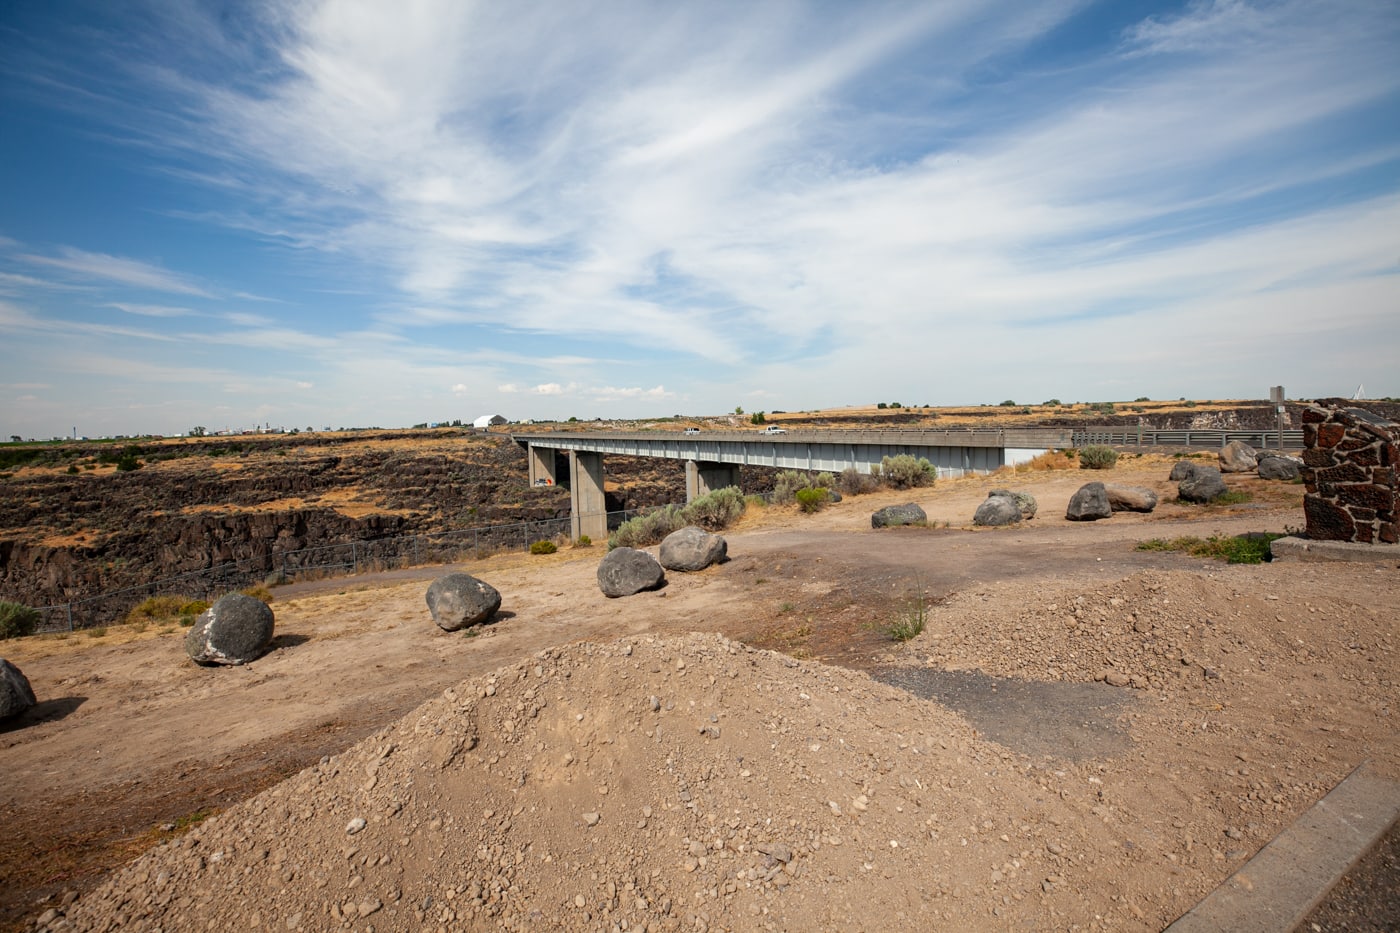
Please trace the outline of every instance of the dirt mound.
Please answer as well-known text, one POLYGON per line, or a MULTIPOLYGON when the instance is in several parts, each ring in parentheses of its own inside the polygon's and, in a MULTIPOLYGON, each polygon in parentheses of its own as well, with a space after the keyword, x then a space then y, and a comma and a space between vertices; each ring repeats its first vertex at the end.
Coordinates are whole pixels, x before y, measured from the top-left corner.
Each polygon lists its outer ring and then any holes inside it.
POLYGON ((757 650, 712 634, 571 645, 452 687, 396 724, 151 852, 74 905, 53 929, 512 929, 516 930, 921 929, 1092 917, 1093 906, 1073 890, 1089 885, 1088 841, 1060 827, 1073 821, 1059 785, 1077 778, 1024 765, 945 709, 851 672, 757 650))

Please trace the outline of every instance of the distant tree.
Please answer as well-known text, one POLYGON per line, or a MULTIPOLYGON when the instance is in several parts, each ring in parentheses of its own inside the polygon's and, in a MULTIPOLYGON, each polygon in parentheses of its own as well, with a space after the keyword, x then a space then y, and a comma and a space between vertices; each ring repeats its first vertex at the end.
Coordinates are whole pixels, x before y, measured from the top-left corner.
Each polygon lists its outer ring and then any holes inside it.
POLYGON ((569 423, 576 423, 579 419, 575 416, 571 416, 568 420, 569 423))
POLYGON ((999 407, 1015 407, 1017 404, 1013 399, 1008 399, 999 403, 999 407))
POLYGON ((1136 402, 1145 402, 1150 401, 1150 398, 1146 396, 1140 396, 1133 400, 1136 402))
POLYGON ((888 404, 884 402, 879 402, 876 407, 881 410, 888 409, 888 404))
POLYGON ((454 419, 451 423, 451 427, 462 427, 462 419, 454 419))
POLYGON ((1042 403, 1046 407, 1060 407, 1062 403, 1058 398, 1052 398, 1042 403))
POLYGON ((733 412, 737 415, 744 415, 744 409, 740 406, 736 406, 733 412))
POLYGON ((189 435, 193 437, 202 437, 206 436, 207 428, 201 425, 198 425, 190 429, 189 435))
POLYGON ((894 409, 899 409, 903 407, 901 403, 896 401, 889 403, 889 408, 894 409))
POLYGON ((758 411, 753 414, 750 419, 751 423, 757 425, 764 424, 766 420, 764 411, 758 411))
POLYGON ((12 443, 22 443, 22 438, 18 435, 11 435, 10 439, 12 443))

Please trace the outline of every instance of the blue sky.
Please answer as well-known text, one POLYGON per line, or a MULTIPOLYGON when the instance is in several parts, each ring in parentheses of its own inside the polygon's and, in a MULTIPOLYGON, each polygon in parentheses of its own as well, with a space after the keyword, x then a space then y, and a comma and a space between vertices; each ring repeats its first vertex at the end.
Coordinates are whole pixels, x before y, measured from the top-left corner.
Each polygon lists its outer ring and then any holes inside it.
POLYGON ((630 417, 854 404, 1261 397, 1279 383, 1294 397, 1400 394, 1400 12, 1393 0, 1308 2, 725 2, 489 3, 464 0, 202 3, 191 0, 17 0, 0 5, 0 434, 43 437, 274 426, 402 425, 500 412, 511 418, 630 417))

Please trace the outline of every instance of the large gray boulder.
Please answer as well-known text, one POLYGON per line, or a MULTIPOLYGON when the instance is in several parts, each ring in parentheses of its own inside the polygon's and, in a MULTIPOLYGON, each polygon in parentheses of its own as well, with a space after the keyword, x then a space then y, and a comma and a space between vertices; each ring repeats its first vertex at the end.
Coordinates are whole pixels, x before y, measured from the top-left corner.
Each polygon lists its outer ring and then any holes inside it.
POLYGON ((1241 441, 1232 441, 1220 449, 1219 456, 1220 471, 1230 473, 1251 472, 1257 469, 1258 455, 1255 449, 1241 441))
POLYGON ((1181 480, 1178 486, 1178 498, 1190 502, 1205 503, 1211 501, 1228 491, 1220 471, 1214 467, 1198 465, 1187 478, 1181 480))
POLYGON ((1011 494, 998 490, 991 493, 977 508, 973 518, 973 524, 979 526, 1004 526, 1021 522, 1022 518, 1021 510, 1015 498, 1011 494))
POLYGON ((271 608, 261 600, 239 593, 232 593, 220 598, 198 618, 186 637, 185 648, 188 656, 198 664, 233 666, 249 663, 263 654, 273 637, 274 614, 271 608))
POLYGON ((1158 502, 1158 497, 1154 491, 1145 487, 1110 483, 1104 485, 1112 511, 1152 512, 1158 502))
POLYGON ((1184 480, 1191 476, 1197 466, 1194 462, 1187 460, 1179 460, 1174 464, 1169 477, 1170 481, 1177 482, 1184 480))
POLYGON ((664 569, 685 572, 699 571, 724 560, 727 554, 727 542, 722 536, 709 533, 697 526, 686 526, 668 535, 660 545, 660 564, 664 569))
POLYGON ((872 514, 871 522, 873 528, 877 528, 916 524, 923 524, 927 522, 927 515, 921 507, 914 503, 904 504, 885 507, 872 514))
POLYGON ((19 669, 5 659, 0 658, 0 721, 20 715, 36 705, 36 697, 27 679, 19 669))
POLYGON ((648 552, 626 547, 618 547, 608 553, 600 563, 597 572, 599 586, 604 595, 610 598, 624 597, 659 587, 665 580, 664 570, 659 562, 648 552))
POLYGON ((1037 501, 1030 493, 1005 489, 993 489, 988 496, 1009 496, 1016 501, 1023 520, 1030 520, 1036 516, 1038 509, 1037 501))
POLYGON ((1066 512, 1066 518, 1071 521, 1092 521, 1112 517, 1112 510, 1104 484, 1100 482, 1091 482, 1081 487, 1070 499, 1066 512))
POLYGON ((427 590, 426 601, 434 622, 445 631, 455 631, 488 621, 499 609, 502 601, 501 594, 492 586, 468 574, 458 572, 435 579, 427 590))
POLYGON ((1271 480, 1290 481, 1296 480, 1301 476, 1303 465, 1302 461, 1296 458, 1283 456, 1265 455, 1258 460, 1258 475, 1262 478, 1271 480))

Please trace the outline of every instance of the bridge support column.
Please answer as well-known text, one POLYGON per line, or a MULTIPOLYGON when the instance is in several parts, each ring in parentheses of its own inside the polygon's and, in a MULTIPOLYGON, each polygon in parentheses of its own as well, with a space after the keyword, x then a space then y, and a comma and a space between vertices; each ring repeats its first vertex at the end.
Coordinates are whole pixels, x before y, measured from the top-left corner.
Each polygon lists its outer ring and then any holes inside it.
POLYGON ((738 485, 739 466, 733 464, 688 460, 686 464, 686 494, 688 502, 718 489, 738 485))
POLYGON ((606 541, 608 534, 606 504, 604 490, 602 454, 570 450, 569 457, 571 504, 571 535, 576 542, 584 534, 596 543, 606 541))
POLYGON ((539 479, 545 479, 548 485, 556 485, 558 478, 556 474, 556 449, 529 444, 527 456, 529 475, 529 484, 533 487, 539 479))

